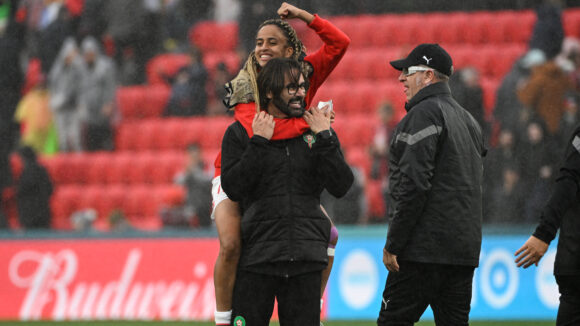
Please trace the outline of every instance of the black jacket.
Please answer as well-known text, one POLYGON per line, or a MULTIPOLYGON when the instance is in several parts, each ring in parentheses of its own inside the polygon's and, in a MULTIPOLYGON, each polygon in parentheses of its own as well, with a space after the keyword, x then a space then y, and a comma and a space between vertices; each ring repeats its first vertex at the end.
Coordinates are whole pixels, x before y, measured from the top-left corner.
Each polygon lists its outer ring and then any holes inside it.
POLYGON ((397 126, 393 135, 390 147, 389 170, 388 208, 390 223, 385 247, 390 253, 398 255, 398 259, 418 262, 478 266, 481 243, 482 196, 482 158, 486 153, 480 127, 473 117, 453 99, 447 83, 439 82, 421 89, 406 106, 408 113, 397 126))
POLYGON ((343 196, 349 189, 353 181, 353 175, 340 150, 338 139, 334 133, 330 138, 323 138, 318 134, 310 149, 307 140, 314 135, 308 133, 288 140, 272 141, 256 135, 249 139, 247 133, 239 122, 235 122, 227 129, 222 142, 222 165, 221 184, 230 199, 240 202, 243 214, 241 223, 242 243, 242 252, 239 264, 240 268, 260 273, 281 275, 296 274, 324 269, 327 263, 327 248, 330 231, 330 221, 322 212, 320 206, 320 195, 324 188, 337 197, 343 196), (273 263, 278 265, 272 269, 273 263))
POLYGON ((561 168, 551 196, 544 209, 542 210, 540 222, 533 235, 546 243, 550 243, 555 237, 559 228, 560 234, 554 268, 554 274, 559 275, 580 275, 580 154, 580 125, 574 132, 567 146, 564 162, 561 168))

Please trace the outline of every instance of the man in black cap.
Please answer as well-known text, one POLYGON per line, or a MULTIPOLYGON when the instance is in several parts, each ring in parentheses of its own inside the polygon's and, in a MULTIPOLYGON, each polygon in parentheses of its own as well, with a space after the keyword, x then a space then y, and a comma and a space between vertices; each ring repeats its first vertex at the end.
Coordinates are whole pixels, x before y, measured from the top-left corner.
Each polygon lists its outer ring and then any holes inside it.
POLYGON ((395 129, 390 146, 388 204, 389 227, 386 244, 383 250, 383 262, 389 271, 377 325, 411 325, 418 321, 428 306, 432 307, 436 325, 468 325, 474 268, 478 266, 481 242, 482 196, 482 159, 486 152, 480 127, 473 117, 453 99, 447 82, 453 71, 452 59, 446 51, 437 44, 420 44, 406 58, 390 62, 394 68, 401 71, 398 79, 403 84, 407 102, 405 106, 407 113, 395 129))

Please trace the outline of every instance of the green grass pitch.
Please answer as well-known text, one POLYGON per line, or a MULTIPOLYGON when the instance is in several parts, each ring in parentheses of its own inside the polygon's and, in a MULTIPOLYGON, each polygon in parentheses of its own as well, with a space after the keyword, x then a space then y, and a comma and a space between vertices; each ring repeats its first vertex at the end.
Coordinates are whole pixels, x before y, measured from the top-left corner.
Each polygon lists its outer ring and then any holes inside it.
MULTIPOLYGON (((154 321, 150 322, 140 321, 78 321, 62 322, 40 321, 31 322, 13 321, 1 321, 0 326, 214 326, 215 324, 211 322, 170 322, 154 321)), ((550 326, 555 324, 555 321, 472 321, 469 325, 476 326, 550 326)), ((324 326, 370 326, 377 325, 375 321, 367 321, 324 321, 324 326)), ((435 324, 431 321, 425 321, 415 324, 419 326, 428 326, 435 324)), ((278 326, 278 323, 271 323, 271 326, 278 326)))

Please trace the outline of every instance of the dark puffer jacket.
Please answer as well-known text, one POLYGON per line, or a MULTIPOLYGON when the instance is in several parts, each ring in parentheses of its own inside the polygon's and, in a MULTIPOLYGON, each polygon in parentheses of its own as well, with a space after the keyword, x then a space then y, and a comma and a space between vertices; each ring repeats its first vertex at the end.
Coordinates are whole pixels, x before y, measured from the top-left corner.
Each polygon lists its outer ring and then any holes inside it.
POLYGON ((444 82, 438 82, 421 89, 406 106, 408 113, 397 126, 391 141, 389 164, 389 200, 388 204, 390 223, 385 248, 391 253, 397 255, 399 260, 431 263, 478 266, 481 243, 482 197, 482 159, 486 151, 484 146, 480 127, 473 117, 452 98, 448 85, 444 82))
POLYGON ((221 185, 231 200, 240 202, 243 213, 241 225, 242 239, 242 253, 239 264, 240 268, 267 274, 280 274, 285 275, 322 270, 327 263, 327 247, 330 230, 330 222, 320 209, 320 194, 325 187, 335 197, 342 197, 349 189, 353 181, 353 175, 340 150, 338 139, 334 133, 329 137, 324 137, 320 134, 314 135, 309 132, 295 138, 277 141, 270 141, 260 136, 249 138, 245 130, 239 122, 235 122, 227 129, 222 142, 222 166, 221 185), (281 264, 288 264, 296 267, 281 268, 281 264), (278 264, 273 269, 272 264, 278 264))

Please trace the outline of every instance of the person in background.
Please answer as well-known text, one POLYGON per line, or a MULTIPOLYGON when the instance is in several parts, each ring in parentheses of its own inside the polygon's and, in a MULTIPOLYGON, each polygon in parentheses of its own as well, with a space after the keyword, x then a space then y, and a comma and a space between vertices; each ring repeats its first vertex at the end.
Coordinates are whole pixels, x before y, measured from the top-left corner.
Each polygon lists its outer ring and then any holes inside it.
POLYGON ((554 267, 554 273, 560 294, 560 302, 557 315, 556 325, 580 325, 580 201, 578 200, 580 193, 580 125, 573 133, 568 141, 564 159, 549 199, 541 211, 540 216, 540 221, 532 235, 515 253, 515 261, 518 267, 527 268, 533 264, 537 265, 546 252, 551 242, 555 238, 558 231, 560 231, 554 267))
POLYGON ((117 87, 116 82, 116 70, 112 60, 105 55, 101 53, 99 43, 92 37, 87 37, 82 41, 81 48, 84 61, 81 75, 79 100, 80 112, 84 130, 83 136, 84 142, 84 147, 87 151, 108 150, 113 150, 113 140, 112 125, 116 117, 115 100, 116 91, 117 87))
POLYGON ((45 167, 41 165, 37 159, 37 155, 31 147, 27 146, 21 146, 17 152, 22 160, 23 166, 20 176, 16 182, 16 193, 17 207, 20 225, 24 229, 49 229, 51 224, 51 220, 50 199, 53 192, 53 185, 49 175, 45 167))
POLYGON ((206 115, 207 109, 207 98, 206 85, 208 78, 208 72, 202 61, 202 54, 198 48, 192 47, 190 50, 190 55, 191 61, 188 65, 181 68, 172 82, 170 97, 163 113, 164 116, 199 116, 206 115))
POLYGON ((211 175, 206 172, 205 165, 203 159, 202 150, 198 144, 190 144, 187 149, 187 164, 184 170, 175 177, 175 182, 183 186, 186 190, 186 194, 184 202, 185 209, 193 216, 195 216, 197 226, 208 227, 212 224, 210 216, 211 212, 211 175))
POLYGON ((15 114, 15 119, 20 123, 21 129, 21 144, 32 147, 36 153, 48 154, 52 154, 56 153, 58 148, 57 139, 57 133, 53 121, 53 115, 49 107, 49 101, 50 95, 44 77, 41 77, 37 83, 22 99, 19 104, 15 114))
POLYGON ((485 138, 487 139, 490 131, 488 123, 485 116, 483 101, 483 91, 480 85, 480 79, 479 72, 474 66, 469 66, 455 72, 450 78, 449 85, 453 95, 457 102, 471 114, 481 126, 485 138))
POLYGON ((524 218, 524 200, 523 196, 524 190, 522 184, 518 167, 509 161, 502 164, 500 172, 500 180, 494 184, 494 188, 490 190, 486 202, 484 222, 494 224, 509 224, 516 225, 523 222, 524 218))
POLYGON ((50 72, 48 80, 48 85, 50 93, 50 107, 53 113, 55 123, 58 131, 59 147, 59 151, 64 152, 78 152, 82 151, 82 127, 79 109, 79 103, 81 80, 83 67, 83 63, 76 42, 73 38, 66 39, 60 52, 50 72))
POLYGON ((407 102, 405 106, 407 113, 397 126, 391 139, 389 165, 389 225, 386 243, 383 249, 383 263, 389 271, 384 291, 377 325, 410 325, 417 322, 428 306, 432 307, 436 325, 468 325, 474 269, 478 266, 482 239, 482 196, 483 158, 486 152, 481 128, 473 116, 453 99, 447 82, 453 71, 452 57, 438 44, 420 44, 412 50, 406 58, 389 62, 394 68, 401 71, 398 79, 403 85, 407 102))

